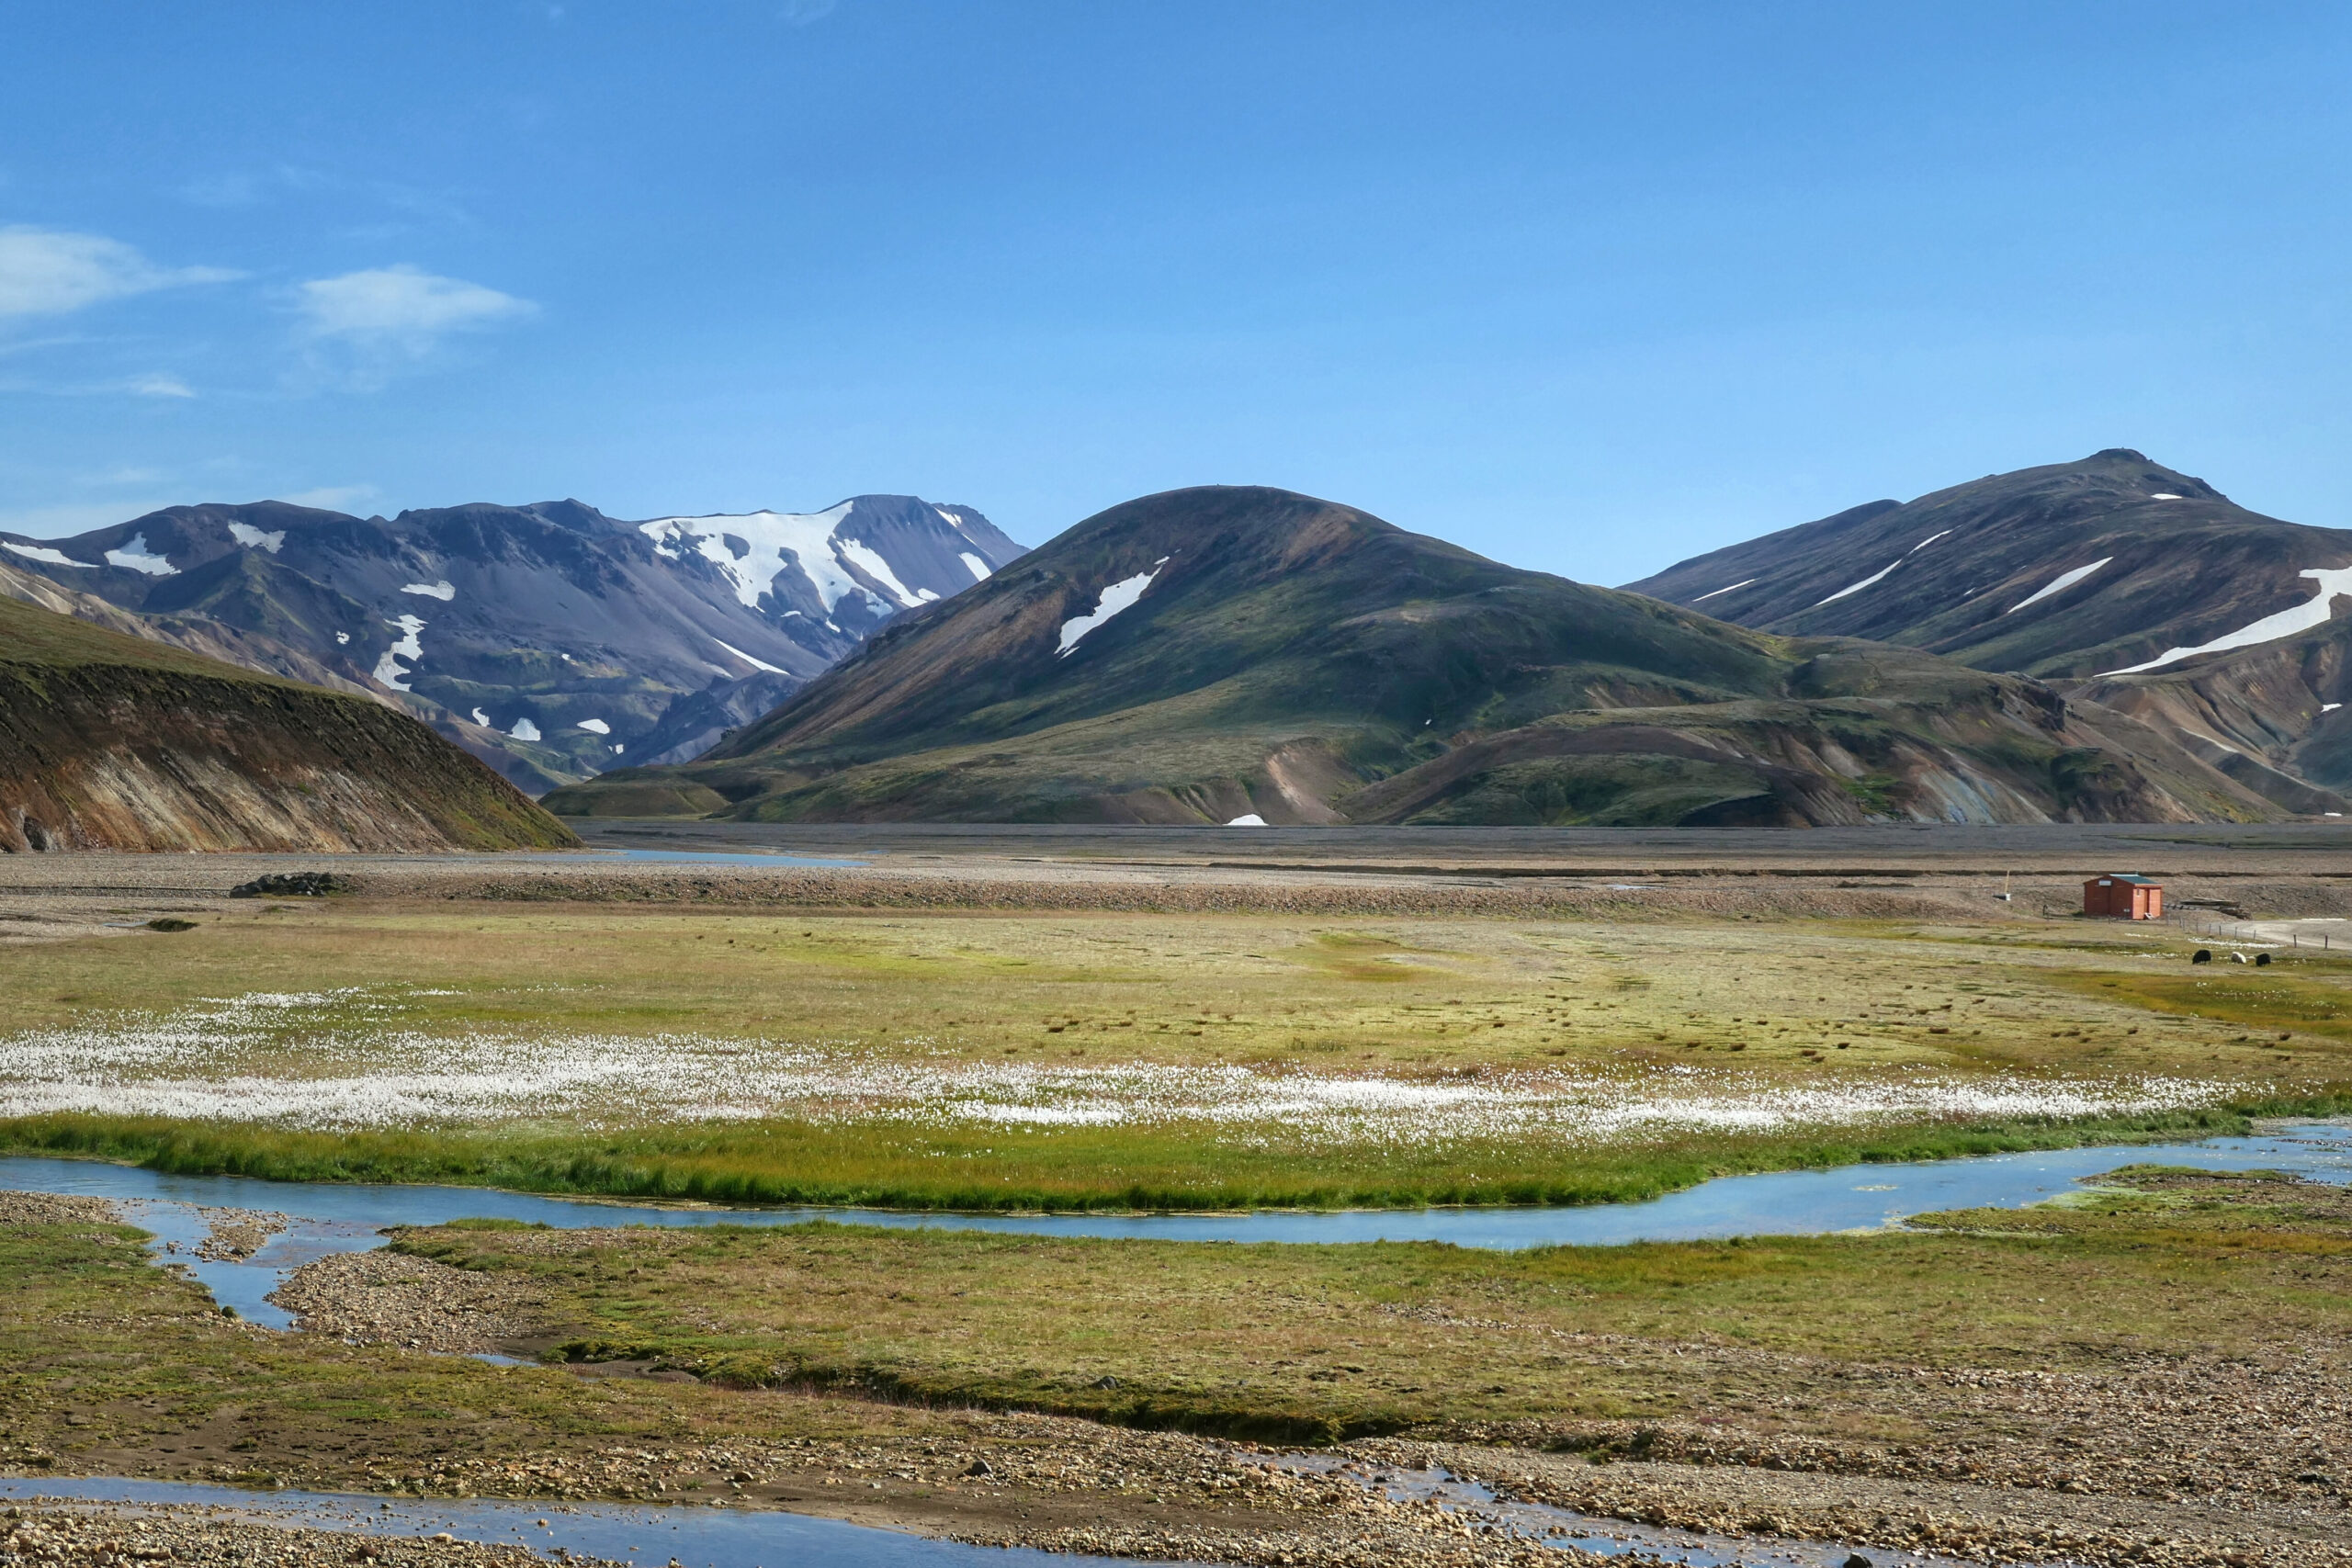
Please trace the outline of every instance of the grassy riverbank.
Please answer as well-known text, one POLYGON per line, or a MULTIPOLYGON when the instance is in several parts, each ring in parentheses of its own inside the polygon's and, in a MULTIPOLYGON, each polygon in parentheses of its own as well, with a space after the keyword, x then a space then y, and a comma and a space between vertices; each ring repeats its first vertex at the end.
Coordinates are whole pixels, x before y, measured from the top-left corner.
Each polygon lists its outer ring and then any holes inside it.
POLYGON ((2164 933, 2112 929, 1716 920, 1625 928, 1512 919, 1336 919, 1286 916, 708 914, 335 903, 239 909, 182 933, 63 942, 7 951, 12 1032, 0 1036, 0 1147, 295 1179, 434 1181, 590 1194, 982 1209, 1380 1205, 1620 1201, 1658 1195, 1717 1174, 2235 1130, 2248 1113, 2324 1113, 2352 1102, 2351 966, 2327 955, 2290 956, 2268 970, 2190 968, 2187 945, 2164 933))
POLYGON ((1722 1175, 2111 1144, 2170 1141, 2245 1132, 2250 1115, 2326 1116, 2352 1109, 2352 1100, 2318 1098, 2075 1122, 1924 1124, 1767 1136, 1690 1135, 1636 1147, 1529 1149, 1453 1144, 1429 1150, 1214 1145, 1182 1129, 994 1129, 966 1134, 786 1123, 645 1129, 608 1137, 497 1131, 329 1134, 64 1114, 0 1124, 0 1151, 96 1157, 186 1175, 230 1174, 283 1180, 435 1183, 559 1194, 715 1202, 988 1211, 1316 1209, 1633 1201, 1657 1197, 1722 1175))
POLYGON ((369 1288, 334 1334, 270 1335, 220 1317, 191 1284, 138 1260, 135 1231, 47 1199, 0 1208, 0 1467, 462 1495, 732 1500, 1069 1547, 1104 1521, 1197 1560, 1357 1564, 1374 1529, 1354 1489, 1289 1483, 1181 1429, 1289 1442, 1375 1433, 1358 1452, 1382 1465, 1442 1462, 1567 1502, 1682 1523, 2032 1561, 2336 1563, 2352 1446, 2352 1201, 2344 1190, 2272 1179, 2145 1170, 2120 1174, 2066 1205, 1944 1215, 1918 1233, 1493 1253, 1426 1245, 1309 1247, 1099 1241, 832 1226, 556 1232, 462 1224, 401 1234, 396 1262, 423 1272, 409 1293, 369 1288), (446 1287, 497 1283, 499 1345, 568 1359, 565 1366, 503 1368, 401 1348, 455 1321, 446 1287))
POLYGON ((403 1233, 395 1245, 416 1257, 520 1283, 531 1303, 506 1348, 582 1363, 626 1361, 741 1386, 797 1383, 949 1404, 1040 1409, 1128 1425, 1167 1426, 1291 1441, 1476 1424, 1654 1420, 1740 1414, 1788 1429, 1876 1442, 1913 1441, 1932 1402, 1873 1376, 1851 1388, 1858 1368, 2012 1365, 2092 1372, 2154 1350, 2169 1357, 2343 1345, 2352 1329, 2352 1300, 2330 1289, 2352 1277, 2352 1198, 2340 1187, 2144 1169, 2111 1178, 2064 1206, 1939 1215, 1925 1232, 1490 1252, 1438 1245, 1236 1246, 814 1226, 573 1232, 482 1224, 403 1233))

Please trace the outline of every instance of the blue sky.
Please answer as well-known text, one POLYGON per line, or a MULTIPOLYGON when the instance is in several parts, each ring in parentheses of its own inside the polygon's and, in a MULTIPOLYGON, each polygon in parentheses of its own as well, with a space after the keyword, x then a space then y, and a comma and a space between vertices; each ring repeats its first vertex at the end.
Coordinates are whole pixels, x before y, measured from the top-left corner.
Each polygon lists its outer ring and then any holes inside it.
POLYGON ((618 516, 817 506, 865 491, 972 503, 1031 543, 1125 497, 1194 482, 1272 482, 1330 496, 1515 563, 1612 583, 1767 529, 2000 470, 2131 445, 2279 516, 2350 526, 2352 6, 2245 4, 1374 5, 726 0, 156 5, 0 4, 0 528, 53 536, 176 502, 291 497, 356 511, 576 495, 618 516))

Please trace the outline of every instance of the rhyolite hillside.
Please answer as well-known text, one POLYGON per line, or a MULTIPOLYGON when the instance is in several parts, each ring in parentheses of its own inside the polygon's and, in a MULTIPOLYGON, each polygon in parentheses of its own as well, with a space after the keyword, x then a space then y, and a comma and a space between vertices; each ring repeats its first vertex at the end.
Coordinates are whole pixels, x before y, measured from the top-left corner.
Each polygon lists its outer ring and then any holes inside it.
POLYGON ((550 808, 574 814, 711 813, 762 819, 1376 822, 1818 824, 1871 819, 2181 820, 2278 816, 2280 810, 2145 726, 2096 704, 2069 703, 2042 683, 1883 644, 1750 630, 1647 597, 1506 567, 1345 506, 1276 489, 1210 486, 1146 497, 1091 517, 954 600, 907 614, 771 713, 688 766, 620 769, 548 796, 550 808))
POLYGON ((242 669, 167 643, 96 626, 38 604, 41 588, 12 571, 0 583, 0 851, 112 850, 389 852, 555 847, 577 842, 571 831, 489 769, 416 720, 366 695, 331 692, 242 669))

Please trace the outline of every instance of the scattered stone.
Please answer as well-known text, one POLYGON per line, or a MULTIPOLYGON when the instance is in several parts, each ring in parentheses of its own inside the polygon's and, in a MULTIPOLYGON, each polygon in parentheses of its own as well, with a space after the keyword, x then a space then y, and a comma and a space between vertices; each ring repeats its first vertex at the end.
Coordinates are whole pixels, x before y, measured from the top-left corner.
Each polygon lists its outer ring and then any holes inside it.
MULTIPOLYGON (((87 1565, 93 1568, 149 1562, 198 1564, 209 1568, 274 1564, 377 1563, 388 1568, 525 1568, 546 1561, 525 1548, 459 1540, 446 1531, 426 1539, 377 1535, 357 1539, 346 1532, 261 1523, 203 1514, 192 1508, 150 1508, 35 1499, 0 1509, 0 1564, 87 1565)), ((566 1561, 588 1568, 619 1568, 616 1564, 573 1555, 566 1561)))
POLYGON ((146 921, 146 929, 161 932, 182 932, 197 929, 198 922, 175 917, 162 917, 146 921))
POLYGON ((196 1250, 197 1257, 211 1261, 242 1262, 254 1255, 273 1236, 286 1229, 290 1222, 284 1213, 226 1207, 198 1209, 209 1230, 207 1238, 196 1250))
POLYGON ((427 1259, 380 1250, 329 1256, 299 1268, 268 1299, 295 1314, 300 1329, 363 1344, 388 1344, 444 1354, 471 1354, 492 1351, 522 1333, 518 1313, 533 1297, 523 1279, 458 1269, 427 1259))
POLYGON ((120 1224, 121 1219, 110 1201, 93 1197, 58 1195, 33 1191, 0 1190, 0 1225, 36 1225, 74 1224, 120 1224))

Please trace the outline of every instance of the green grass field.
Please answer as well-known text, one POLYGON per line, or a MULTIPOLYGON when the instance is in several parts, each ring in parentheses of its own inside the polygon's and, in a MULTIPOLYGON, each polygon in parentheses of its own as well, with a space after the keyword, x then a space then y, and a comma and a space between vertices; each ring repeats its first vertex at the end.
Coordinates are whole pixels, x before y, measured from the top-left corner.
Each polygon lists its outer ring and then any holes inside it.
POLYGON ((2154 932, 1848 922, 1698 922, 1618 928, 1520 920, 1110 915, 729 915, 477 907, 449 910, 329 902, 210 918, 197 930, 0 950, 13 1031, 0 1041, 0 1145, 198 1169, 308 1179, 435 1180, 715 1200, 981 1207, 1188 1207, 1601 1201, 1650 1195, 1727 1171, 1928 1156, 2235 1127, 2252 1111, 2322 1112, 2352 1100, 2352 1032, 2342 1013, 2352 965, 2310 954, 2259 971, 2188 966, 2186 947, 2154 932))

